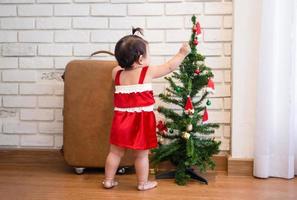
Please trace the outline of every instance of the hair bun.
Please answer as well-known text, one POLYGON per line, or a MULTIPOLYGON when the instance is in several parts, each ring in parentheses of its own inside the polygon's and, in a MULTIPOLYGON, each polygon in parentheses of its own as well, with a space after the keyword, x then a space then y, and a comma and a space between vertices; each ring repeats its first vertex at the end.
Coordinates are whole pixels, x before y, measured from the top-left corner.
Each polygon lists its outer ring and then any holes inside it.
POLYGON ((132 35, 133 35, 138 31, 141 35, 145 35, 143 33, 143 29, 138 27, 136 28, 135 29, 132 25, 132 35))

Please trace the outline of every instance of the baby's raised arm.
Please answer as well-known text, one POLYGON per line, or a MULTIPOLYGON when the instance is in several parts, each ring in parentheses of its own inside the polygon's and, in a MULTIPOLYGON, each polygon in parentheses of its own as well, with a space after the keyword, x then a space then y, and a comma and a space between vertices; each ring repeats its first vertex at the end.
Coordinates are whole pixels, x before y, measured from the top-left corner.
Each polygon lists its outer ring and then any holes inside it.
POLYGON ((151 77, 154 78, 158 78, 168 74, 178 68, 184 59, 189 53, 191 51, 190 47, 188 43, 183 43, 182 47, 180 48, 178 53, 165 63, 161 65, 154 66, 150 66, 148 72, 149 72, 151 77))

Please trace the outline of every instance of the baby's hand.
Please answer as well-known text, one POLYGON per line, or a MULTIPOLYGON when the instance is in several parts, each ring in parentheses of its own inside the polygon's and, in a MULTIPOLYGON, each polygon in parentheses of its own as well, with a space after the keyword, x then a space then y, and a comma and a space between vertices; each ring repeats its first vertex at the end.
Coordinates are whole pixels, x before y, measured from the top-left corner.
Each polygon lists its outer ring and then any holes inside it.
POLYGON ((180 53, 186 56, 187 55, 190 53, 191 49, 188 43, 186 41, 184 44, 183 42, 181 49, 180 47, 179 53, 180 53))

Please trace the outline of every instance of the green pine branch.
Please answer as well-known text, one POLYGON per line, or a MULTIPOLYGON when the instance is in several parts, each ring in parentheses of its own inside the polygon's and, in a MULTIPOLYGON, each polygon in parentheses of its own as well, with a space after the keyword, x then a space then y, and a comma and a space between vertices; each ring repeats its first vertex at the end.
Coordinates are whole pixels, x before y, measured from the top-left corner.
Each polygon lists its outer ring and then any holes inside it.
POLYGON ((172 103, 181 107, 182 109, 183 107, 183 105, 177 100, 173 98, 169 98, 171 97, 165 95, 161 93, 160 95, 159 93, 160 100, 161 98, 164 102, 168 103, 172 103))
POLYGON ((166 87, 166 90, 174 95, 176 96, 174 97, 179 97, 179 94, 170 88, 166 87))
POLYGON ((207 91, 205 92, 204 93, 200 99, 198 100, 200 101, 194 102, 193 100, 193 105, 194 107, 199 106, 202 102, 208 95, 209 94, 207 91))
POLYGON ((166 145, 160 145, 158 149, 152 149, 151 152, 155 155, 151 157, 150 156, 150 161, 154 166, 158 164, 163 161, 170 159, 171 156, 181 148, 181 146, 177 140, 176 140, 171 143, 166 145))
POLYGON ((164 115, 166 117, 174 121, 177 121, 182 120, 182 117, 177 113, 171 109, 163 107, 164 106, 159 106, 159 108, 158 108, 160 113, 164 115))

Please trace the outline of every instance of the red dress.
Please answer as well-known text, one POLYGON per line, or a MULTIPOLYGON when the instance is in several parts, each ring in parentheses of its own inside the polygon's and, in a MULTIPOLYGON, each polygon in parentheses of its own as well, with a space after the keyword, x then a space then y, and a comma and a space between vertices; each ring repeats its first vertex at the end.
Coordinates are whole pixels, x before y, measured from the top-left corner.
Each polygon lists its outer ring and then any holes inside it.
POLYGON ((110 134, 110 143, 121 147, 133 149, 139 149, 143 150, 157 147, 156 124, 156 120, 155 115, 153 109, 155 101, 153 95, 152 83, 143 83, 148 66, 142 68, 138 84, 128 85, 120 85, 119 79, 122 69, 117 72, 115 79, 114 107, 114 112, 112 124, 110 134))

